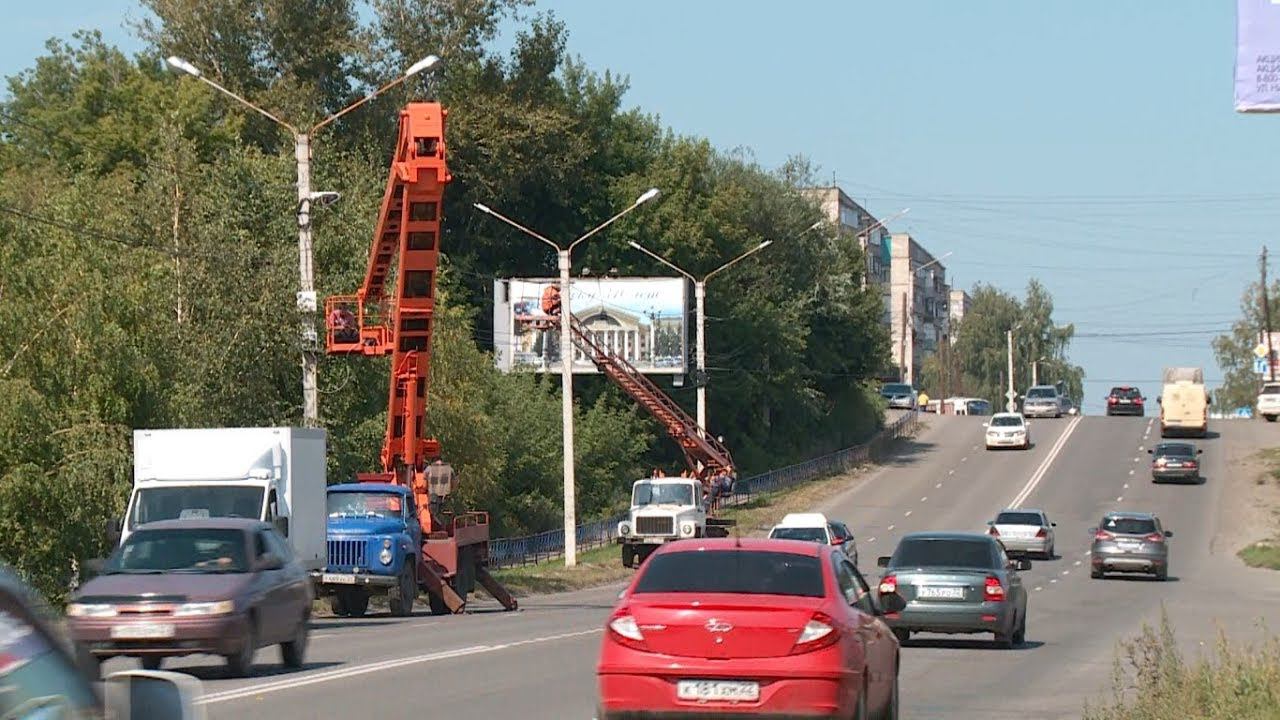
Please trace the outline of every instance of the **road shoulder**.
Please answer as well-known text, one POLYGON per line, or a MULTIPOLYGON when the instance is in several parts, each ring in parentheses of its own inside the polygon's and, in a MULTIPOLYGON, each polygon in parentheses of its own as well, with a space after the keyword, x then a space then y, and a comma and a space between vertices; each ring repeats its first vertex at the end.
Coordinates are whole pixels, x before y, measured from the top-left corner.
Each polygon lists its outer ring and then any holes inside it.
POLYGON ((1280 546, 1280 448, 1269 448, 1270 439, 1262 433, 1270 427, 1242 420, 1234 421, 1223 437, 1229 440, 1223 444, 1226 473, 1222 478, 1208 478, 1209 482, 1222 482, 1217 530, 1210 547, 1211 554, 1231 557, 1233 562, 1243 565, 1239 553, 1249 547, 1280 546))

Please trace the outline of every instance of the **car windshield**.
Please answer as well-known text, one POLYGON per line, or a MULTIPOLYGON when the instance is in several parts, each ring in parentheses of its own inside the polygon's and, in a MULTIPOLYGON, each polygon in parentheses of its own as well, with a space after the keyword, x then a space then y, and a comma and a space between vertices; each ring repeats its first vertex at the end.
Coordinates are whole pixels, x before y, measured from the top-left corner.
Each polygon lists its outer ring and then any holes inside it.
POLYGON ((1195 455, 1193 446, 1186 444, 1170 444, 1158 446, 1155 453, 1158 456, 1169 456, 1190 457, 1195 455))
POLYGON ((656 554, 644 564, 634 592, 638 594, 661 593, 706 593, 763 594, 814 597, 824 597, 824 581, 818 557, 777 552, 746 550, 725 550, 721 551, 691 551, 656 554))
POLYGON ((880 392, 885 395, 909 395, 912 391, 912 387, 907 384, 885 384, 880 392))
POLYGON ((1108 517, 1103 520, 1102 528, 1109 532, 1121 534, 1150 534, 1156 532, 1156 526, 1154 521, 1150 519, 1119 517, 1108 517))
POLYGON ((103 574, 157 574, 174 572, 193 573, 242 573, 247 571, 245 533, 236 529, 212 528, 166 528, 162 529, 143 529, 131 534, 121 547, 115 551, 104 566, 103 574))
POLYGON ((327 497, 327 507, 328 517, 334 518, 349 517, 375 517, 389 519, 400 519, 402 515, 403 498, 398 493, 352 492, 330 492, 327 497))
POLYGON ((1053 398, 1057 396, 1057 392, 1056 389, 1049 387, 1045 387, 1041 388, 1031 388, 1027 393, 1026 397, 1031 398, 1053 398))
POLYGON ((1139 397, 1140 395, 1139 391, 1135 388, 1114 388, 1110 394, 1114 397, 1124 399, 1133 399, 1139 397))
POLYGON ((770 538, 775 539, 797 540, 826 543, 827 539, 824 529, 817 528, 775 527, 770 534, 770 538))
POLYGON ((1002 512, 995 518, 995 523, 999 525, 1029 525, 1038 526, 1042 525, 1042 518, 1038 513, 1022 512, 1002 512))
POLYGON ((137 492, 134 506, 129 518, 129 530, 151 522, 178 519, 203 519, 221 517, 261 519, 266 490, 260 486, 228 485, 200 485, 196 486, 175 486, 144 488, 137 492))
POLYGON ((916 538, 903 540, 892 557, 891 567, 948 567, 988 569, 994 567, 989 541, 942 538, 916 538))
POLYGON ((1023 424, 1021 418, 1014 416, 997 416, 992 419, 991 425, 995 427, 1019 427, 1023 424))
POLYGON ((633 505, 638 506, 666 504, 686 506, 694 504, 692 485, 685 483, 641 483, 635 487, 633 501, 633 505))
POLYGON ((1280 394, 1280 384, 1268 384, 1263 387, 1260 394, 1267 395, 1271 395, 1280 394))

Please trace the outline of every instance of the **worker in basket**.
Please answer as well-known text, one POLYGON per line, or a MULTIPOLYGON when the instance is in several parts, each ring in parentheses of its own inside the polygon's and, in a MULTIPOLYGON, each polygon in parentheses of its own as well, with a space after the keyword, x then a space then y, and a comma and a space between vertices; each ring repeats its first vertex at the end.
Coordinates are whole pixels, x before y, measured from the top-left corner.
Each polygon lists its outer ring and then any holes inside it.
POLYGON ((353 344, 358 342, 359 336, 356 319, 354 315, 346 306, 338 305, 331 312, 328 319, 328 324, 333 333, 334 342, 341 344, 353 344))
POLYGON ((532 350, 540 358, 543 371, 547 369, 550 363, 555 361, 558 357, 558 325, 553 319, 559 317, 561 310, 561 293, 558 285, 551 284, 544 289, 541 298, 540 307, 542 311, 550 319, 536 322, 532 325, 539 331, 532 350))

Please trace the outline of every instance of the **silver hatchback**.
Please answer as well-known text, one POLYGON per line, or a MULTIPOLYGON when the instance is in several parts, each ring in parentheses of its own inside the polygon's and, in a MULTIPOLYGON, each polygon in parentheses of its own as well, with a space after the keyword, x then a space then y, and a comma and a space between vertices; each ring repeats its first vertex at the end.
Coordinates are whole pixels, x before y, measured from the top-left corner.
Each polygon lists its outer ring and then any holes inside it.
POLYGON ((1172 531, 1164 529, 1160 520, 1155 514, 1143 512, 1110 512, 1103 517, 1098 527, 1091 529, 1093 540, 1091 551, 1091 577, 1096 579, 1103 578, 1107 573, 1145 574, 1154 576, 1157 580, 1164 581, 1168 576, 1169 554, 1169 540, 1173 535, 1172 531))

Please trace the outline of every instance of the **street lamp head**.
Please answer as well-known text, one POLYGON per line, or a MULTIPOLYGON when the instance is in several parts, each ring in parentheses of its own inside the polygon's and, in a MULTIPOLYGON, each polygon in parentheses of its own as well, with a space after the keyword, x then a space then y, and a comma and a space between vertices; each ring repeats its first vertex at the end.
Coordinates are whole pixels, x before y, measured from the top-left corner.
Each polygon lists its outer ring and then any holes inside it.
POLYGON ((340 192, 332 191, 315 191, 310 193, 308 199, 320 206, 328 206, 337 202, 341 196, 340 192))
POLYGON ((407 69, 404 76, 406 79, 427 70, 434 68, 440 62, 440 58, 435 55, 428 55, 412 65, 407 69))
POLYGON ((481 203, 477 202, 472 204, 476 209, 486 214, 493 214, 492 210, 487 206, 481 203))
POLYGON ((635 241, 628 241, 628 245, 633 248, 638 250, 645 251, 645 249, 635 241))
POLYGON ((773 244, 773 240, 769 239, 771 240, 766 240, 761 243, 756 249, 761 250, 773 244))
POLYGON ((807 232, 818 229, 823 225, 823 221, 819 220, 807 228, 802 232, 807 232))
POLYGON ((650 188, 637 198, 634 204, 638 206, 647 202, 657 197, 660 193, 659 189, 655 188, 650 188))
POLYGON ((176 56, 171 56, 166 59, 166 63, 170 66, 180 71, 197 78, 201 77, 201 73, 199 69, 189 62, 176 56))

